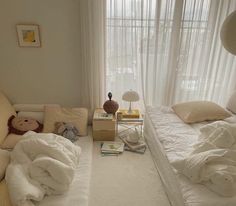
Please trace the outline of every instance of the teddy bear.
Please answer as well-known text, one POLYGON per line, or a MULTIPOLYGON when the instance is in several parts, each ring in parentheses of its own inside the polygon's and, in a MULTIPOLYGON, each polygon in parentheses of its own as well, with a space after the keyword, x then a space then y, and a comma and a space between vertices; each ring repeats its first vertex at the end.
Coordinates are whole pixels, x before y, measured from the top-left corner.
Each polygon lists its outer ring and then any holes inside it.
POLYGON ((78 135, 78 131, 76 127, 71 123, 60 122, 56 122, 55 125, 55 129, 54 133, 55 133, 64 137, 68 139, 72 142, 74 142, 79 139, 78 138, 77 135, 78 135))
POLYGON ((16 117, 13 115, 9 118, 8 123, 8 127, 9 133, 13 133, 15 134, 22 135, 28 131, 41 132, 43 128, 43 125, 36 120, 32 118, 26 117, 16 117))

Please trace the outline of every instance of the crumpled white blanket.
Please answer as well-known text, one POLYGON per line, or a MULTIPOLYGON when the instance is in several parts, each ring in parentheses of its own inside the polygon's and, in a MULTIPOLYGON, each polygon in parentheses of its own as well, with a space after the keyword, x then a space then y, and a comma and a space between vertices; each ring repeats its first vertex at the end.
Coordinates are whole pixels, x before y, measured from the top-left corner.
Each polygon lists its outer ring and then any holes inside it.
POLYGON ((194 151, 187 157, 185 159, 174 162, 173 165, 178 171, 186 176, 194 183, 199 183, 203 184, 212 191, 222 196, 230 197, 236 195, 236 125, 227 123, 222 121, 220 121, 204 126, 200 130, 201 134, 199 138, 200 142, 194 146, 194 151))
POLYGON ((26 138, 20 141, 15 147, 11 154, 11 162, 6 171, 6 180, 12 204, 15 206, 30 206, 34 205, 34 201, 39 201, 43 199, 45 195, 62 194, 68 190, 74 176, 74 171, 79 162, 79 156, 81 151, 80 147, 75 145, 65 138, 51 133, 47 134, 31 132, 28 132, 24 135, 26 138))

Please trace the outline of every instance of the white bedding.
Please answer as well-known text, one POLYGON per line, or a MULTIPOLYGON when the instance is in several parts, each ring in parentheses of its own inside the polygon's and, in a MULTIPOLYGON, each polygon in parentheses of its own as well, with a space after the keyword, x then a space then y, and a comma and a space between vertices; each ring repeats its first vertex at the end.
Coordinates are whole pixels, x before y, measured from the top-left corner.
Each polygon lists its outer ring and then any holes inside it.
POLYGON ((47 134, 43 133, 37 133, 30 131, 24 134, 24 139, 22 140, 16 145, 11 153, 11 162, 8 166, 6 172, 6 180, 12 204, 16 206, 33 206, 35 201, 40 201, 47 195, 60 195, 67 192, 74 177, 75 170, 78 166, 79 162, 79 158, 81 151, 80 147, 75 145, 67 139, 58 135, 50 133, 47 134))
MULTIPOLYGON (((21 204, 25 206, 32 205, 31 201, 24 201, 27 199, 33 199, 40 200, 45 192, 54 193, 64 193, 61 195, 53 195, 45 196, 44 199, 39 202, 33 201, 34 205, 51 206, 62 206, 66 205, 77 206, 88 206, 89 196, 89 190, 92 161, 92 147, 93 143, 91 135, 91 127, 89 130, 89 135, 84 137, 80 137, 78 141, 74 143, 80 147, 74 146, 75 150, 75 152, 82 150, 79 160, 79 164, 73 172, 73 176, 69 173, 72 172, 70 169, 75 159, 77 166, 77 158, 73 159, 73 146, 67 153, 65 147, 62 154, 57 149, 61 145, 56 145, 52 144, 52 150, 48 151, 46 144, 44 148, 40 148, 40 144, 37 139, 31 147, 37 147, 31 152, 24 151, 25 147, 30 146, 31 141, 25 140, 19 145, 18 150, 12 153, 14 163, 24 160, 25 164, 20 167, 19 164, 12 164, 12 167, 19 165, 11 170, 10 166, 7 178, 9 191, 13 196, 12 200, 15 205, 21 204), (28 181, 28 175, 20 168, 25 168, 27 164, 27 161, 31 161, 28 157, 35 159, 35 165, 31 164, 30 163, 31 169, 27 170, 31 172, 31 175, 36 175, 36 181, 44 181, 44 183, 54 187, 54 188, 47 191, 47 187, 43 188, 37 188, 38 184, 34 184, 35 182, 28 181), (53 178, 43 172, 44 169, 50 171, 53 176, 53 178), (60 162, 54 161, 58 158, 69 164, 62 165, 60 162), (51 153, 52 159, 47 156, 41 156, 45 152, 51 153), (39 148, 40 156, 33 157, 37 152, 37 148, 39 148), (51 162, 49 166, 47 161, 43 161, 48 158, 49 158, 51 162), (69 170, 71 171, 68 173, 64 173, 65 169, 69 170), (57 183, 62 181, 63 183, 61 186, 57 183), (66 167, 60 170, 60 166, 66 167), (62 171, 60 174, 57 170, 62 171), (61 155, 64 153, 69 155, 61 155), (72 181, 71 177, 74 177, 72 181), (57 179, 55 183, 54 179, 57 179), (63 184, 67 182, 69 184, 63 184), (19 190, 16 188, 19 187, 19 190), (29 184, 33 183, 33 185, 29 184)), ((64 138, 59 139, 63 142, 64 138)), ((47 140, 46 143, 51 141, 47 140)), ((55 137, 52 136, 50 139, 55 137)), ((72 143, 68 146, 73 145, 72 143)))
POLYGON ((218 121, 208 124, 200 128, 199 142, 194 147, 194 149, 191 154, 184 159, 173 163, 173 166, 177 169, 179 173, 183 174, 188 177, 191 182, 204 184, 208 189, 222 196, 229 197, 236 195, 236 153, 235 146, 236 148, 236 124, 230 124, 224 121, 218 121))
POLYGON ((58 196, 49 196, 43 199, 40 203, 35 205, 42 206, 67 206, 65 205, 72 206, 88 206, 89 201, 90 181, 91 174, 92 160, 92 156, 93 144, 91 128, 89 128, 89 134, 88 136, 80 137, 78 141, 74 143, 80 146, 82 151, 80 157, 79 167, 76 170, 75 174, 74 179, 70 187, 68 192, 62 195, 58 196))
POLYGON ((160 156, 164 154, 163 147, 168 159, 171 164, 177 160, 181 160, 187 157, 194 150, 193 146, 197 143, 199 133, 198 129, 200 124, 192 126, 183 123, 174 113, 171 109, 165 107, 161 107, 155 108, 148 107, 146 111, 147 112, 146 117, 144 131, 145 136, 152 152, 154 156, 157 166, 159 165, 161 168, 160 174, 167 189, 167 192, 170 198, 173 205, 181 205, 181 196, 173 192, 171 182, 176 189, 174 190, 178 191, 178 187, 181 189, 185 205, 192 206, 236 206, 236 196, 232 197, 222 197, 211 191, 204 186, 200 184, 194 184, 189 181, 186 177, 178 173, 174 176, 170 171, 166 170, 168 163, 163 161, 165 157, 163 157, 160 165, 160 157, 157 157, 157 150, 163 151, 158 155, 160 156), (150 133, 150 131, 153 127, 156 133, 150 133), (178 182, 176 182, 176 175, 178 179, 178 182), (156 150, 155 147, 160 147, 156 150), (159 145, 161 141, 162 146, 159 145))

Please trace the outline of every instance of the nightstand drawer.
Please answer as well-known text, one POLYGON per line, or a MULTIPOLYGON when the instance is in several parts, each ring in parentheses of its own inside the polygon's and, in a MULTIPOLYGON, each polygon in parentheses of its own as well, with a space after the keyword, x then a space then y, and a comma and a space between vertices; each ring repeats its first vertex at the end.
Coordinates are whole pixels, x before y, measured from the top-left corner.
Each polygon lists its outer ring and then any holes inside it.
POLYGON ((93 137, 94 141, 114 141, 116 133, 116 131, 114 130, 93 130, 93 137))
POLYGON ((104 121, 106 120, 102 121, 95 121, 94 119, 93 124, 93 129, 96 130, 115 130, 116 122, 114 121, 104 121))

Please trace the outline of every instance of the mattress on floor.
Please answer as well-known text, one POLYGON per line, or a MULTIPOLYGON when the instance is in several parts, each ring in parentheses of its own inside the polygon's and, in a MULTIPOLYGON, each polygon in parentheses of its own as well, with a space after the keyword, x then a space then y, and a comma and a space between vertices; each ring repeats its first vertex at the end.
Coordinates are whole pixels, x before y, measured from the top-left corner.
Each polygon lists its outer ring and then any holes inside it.
POLYGON ((200 125, 210 123, 206 122, 199 124, 191 124, 193 125, 186 124, 176 116, 174 112, 170 108, 166 107, 147 107, 145 120, 144 133, 153 155, 154 160, 158 166, 156 167, 161 166, 160 171, 164 184, 167 190, 167 193, 170 199, 172 198, 172 205, 178 205, 174 203, 181 200, 181 198, 179 194, 176 195, 173 190, 170 189, 172 181, 176 191, 178 186, 182 194, 185 205, 192 206, 236 206, 236 196, 228 198, 226 197, 222 197, 213 192, 209 190, 204 186, 200 184, 194 184, 189 181, 186 177, 178 173, 172 168, 173 172, 165 171, 168 167, 167 164, 171 165, 174 160, 185 158, 193 149, 193 145, 197 143, 198 139, 200 125), (160 161, 160 157, 158 157, 156 151, 161 151, 158 156, 161 156, 163 152, 166 156, 168 161, 159 163, 160 161), (154 132, 149 132, 152 130, 154 132))
MULTIPOLYGON (((37 203, 35 203, 35 205, 44 206, 66 206, 64 205, 73 206, 88 206, 89 198, 89 190, 91 173, 92 161, 92 152, 93 142, 91 133, 91 127, 89 130, 89 134, 88 136, 80 137, 78 141, 74 143, 80 146, 82 150, 80 157, 79 167, 77 169, 75 173, 74 179, 70 188, 68 192, 62 195, 46 196, 41 202, 37 203)), ((11 206, 8 193, 6 184, 4 179, 4 181, 1 181, 0 186, 0 206, 11 206)))

